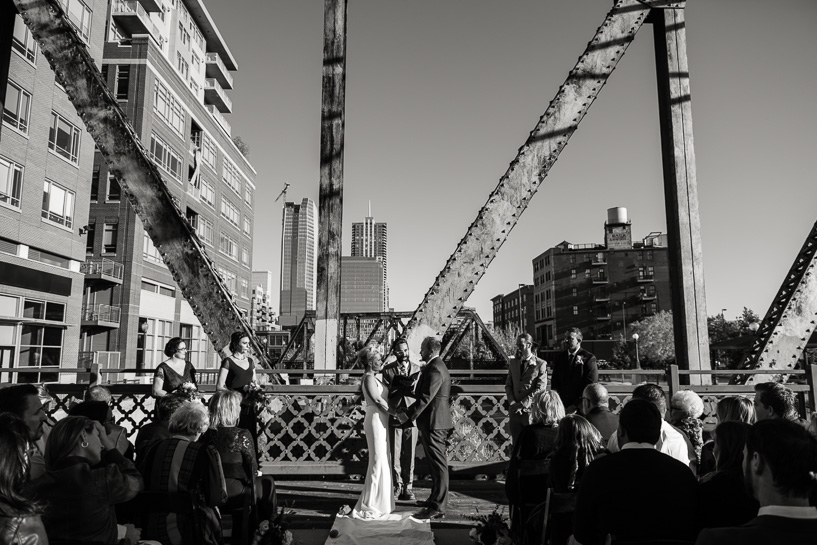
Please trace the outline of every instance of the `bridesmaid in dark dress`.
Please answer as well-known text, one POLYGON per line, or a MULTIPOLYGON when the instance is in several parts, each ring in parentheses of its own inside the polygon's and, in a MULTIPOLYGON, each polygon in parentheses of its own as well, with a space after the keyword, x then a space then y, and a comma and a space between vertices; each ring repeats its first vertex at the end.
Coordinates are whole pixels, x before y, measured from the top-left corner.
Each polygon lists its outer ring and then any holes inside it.
POLYGON ((186 342, 178 336, 169 340, 164 348, 164 352, 168 359, 158 365, 155 372, 152 391, 155 397, 163 397, 177 389, 181 385, 188 382, 196 386, 196 371, 192 364, 186 360, 187 352, 186 342))
POLYGON ((250 354, 250 339, 244 332, 238 331, 231 335, 229 349, 232 354, 222 361, 217 382, 216 389, 220 391, 225 390, 237 391, 242 394, 242 401, 238 427, 249 431, 254 443, 257 447, 257 417, 252 402, 247 395, 248 385, 256 381, 255 360, 250 354))

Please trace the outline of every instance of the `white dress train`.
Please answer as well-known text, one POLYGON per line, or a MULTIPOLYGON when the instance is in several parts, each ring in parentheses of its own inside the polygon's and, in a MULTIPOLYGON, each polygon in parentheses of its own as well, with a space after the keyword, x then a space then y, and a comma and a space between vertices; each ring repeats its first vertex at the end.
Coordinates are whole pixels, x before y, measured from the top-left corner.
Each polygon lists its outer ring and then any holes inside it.
MULTIPOLYGON (((363 389, 364 397, 366 402, 364 426, 369 456, 368 468, 362 493, 352 513, 353 518, 372 520, 379 520, 395 518, 399 519, 400 515, 391 515, 395 507, 389 451, 388 424, 388 413, 380 407, 370 398, 370 393, 364 385, 363 389)), ((374 379, 375 390, 371 394, 377 396, 385 402, 385 388, 379 380, 374 379)))

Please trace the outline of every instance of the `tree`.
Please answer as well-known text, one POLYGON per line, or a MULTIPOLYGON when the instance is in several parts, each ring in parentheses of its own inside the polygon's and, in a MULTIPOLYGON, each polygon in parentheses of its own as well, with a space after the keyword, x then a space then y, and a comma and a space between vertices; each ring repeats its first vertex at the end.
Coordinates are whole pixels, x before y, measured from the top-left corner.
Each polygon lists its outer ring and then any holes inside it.
POLYGON ((673 322, 673 316, 671 311, 662 311, 657 313, 631 325, 630 330, 639 335, 638 344, 639 358, 642 368, 663 368, 675 362, 675 352, 673 322))
POLYGON ((250 147, 240 136, 236 136, 231 139, 235 145, 244 157, 248 157, 250 153, 250 147))
POLYGON ((612 357, 609 363, 609 368, 622 369, 631 368, 632 360, 629 353, 629 347, 623 335, 619 334, 619 338, 614 347, 612 357))
MULTIPOLYGON (((760 322, 760 318, 750 309, 744 307, 740 316, 735 320, 726 320, 723 314, 708 317, 707 322, 710 346, 715 343, 753 334, 750 328, 751 324, 760 322)), ((717 362, 720 367, 726 367, 732 369, 739 367, 745 352, 741 350, 711 350, 710 358, 713 363, 717 362)))

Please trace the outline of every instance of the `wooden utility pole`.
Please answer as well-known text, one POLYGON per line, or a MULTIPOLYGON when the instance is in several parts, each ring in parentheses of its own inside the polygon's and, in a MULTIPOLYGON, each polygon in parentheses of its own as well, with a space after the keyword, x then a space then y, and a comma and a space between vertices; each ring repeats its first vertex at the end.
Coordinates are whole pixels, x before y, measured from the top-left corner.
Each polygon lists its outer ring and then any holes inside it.
MULTIPOLYGON (((698 370, 711 369, 710 365, 702 249, 692 126, 691 105, 683 3, 653 10, 650 20, 654 25, 654 37, 665 192, 665 200, 669 245, 670 270, 675 346, 679 366, 683 369, 698 370)), ((702 375, 691 375, 692 384, 701 384, 702 375)))
POLYGON ((345 119, 346 17, 347 0, 325 0, 320 157, 319 229, 317 273, 317 298, 315 352, 315 369, 335 369, 337 365, 337 341, 340 313, 340 270, 342 237, 343 163, 345 119))

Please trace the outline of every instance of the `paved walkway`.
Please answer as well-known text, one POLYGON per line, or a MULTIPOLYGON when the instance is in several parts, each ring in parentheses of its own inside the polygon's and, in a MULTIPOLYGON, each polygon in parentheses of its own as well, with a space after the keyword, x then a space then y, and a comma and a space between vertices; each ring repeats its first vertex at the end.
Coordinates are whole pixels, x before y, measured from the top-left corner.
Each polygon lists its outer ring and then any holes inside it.
MULTIPOLYGON (((278 477, 276 483, 279 504, 294 512, 290 517, 291 528, 300 545, 322 545, 326 542, 338 510, 344 505, 354 506, 362 488, 363 481, 339 480, 288 480, 278 477)), ((507 514, 507 502, 504 491, 504 481, 490 480, 452 480, 448 511, 445 519, 431 523, 436 545, 452 545, 470 542, 468 533, 473 523, 467 516, 493 511, 497 504, 504 506, 507 514)), ((423 480, 415 483, 415 493, 418 499, 425 499, 429 493, 431 481, 423 480)), ((397 509, 402 510, 413 509, 411 502, 397 502, 397 509)))

